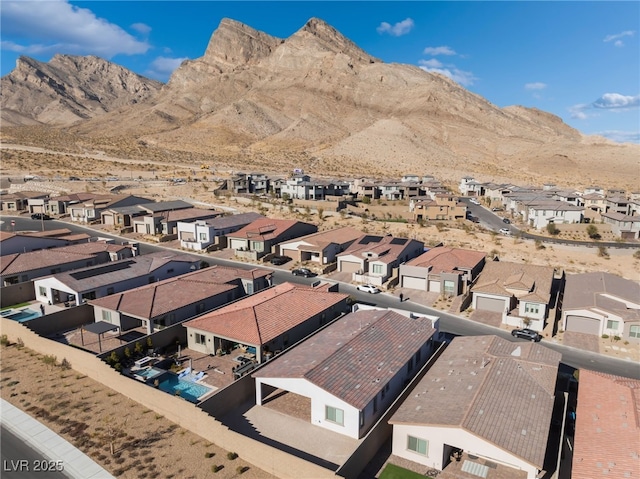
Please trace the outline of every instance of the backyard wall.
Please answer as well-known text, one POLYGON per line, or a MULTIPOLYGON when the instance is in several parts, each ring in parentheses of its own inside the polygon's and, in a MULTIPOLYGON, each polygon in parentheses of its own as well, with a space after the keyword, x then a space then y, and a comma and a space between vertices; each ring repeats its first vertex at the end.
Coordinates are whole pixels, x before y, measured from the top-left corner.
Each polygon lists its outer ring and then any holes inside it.
POLYGON ((35 291, 33 281, 27 281, 29 282, 20 283, 4 287, 1 288, 0 301, 0 307, 5 308, 13 305, 35 300, 35 291))
MULTIPOLYGON (((186 347, 187 341, 187 330, 183 326, 181 322, 170 327, 157 331, 150 335, 153 349, 164 348, 172 351, 177 348, 176 342, 179 342, 182 347, 186 347)), ((105 351, 96 357, 103 359, 109 356, 115 351, 120 358, 124 357, 124 352, 125 348, 129 347, 130 351, 135 351, 135 342, 140 342, 146 350, 148 334, 135 340, 108 351, 105 351)))
POLYGON ((76 307, 71 307, 30 320, 24 323, 26 327, 41 336, 47 336, 55 334, 59 332, 75 329, 85 324, 94 322, 94 316, 93 307, 87 303, 76 307))
POLYGON ((53 355, 60 361, 65 357, 74 370, 95 380, 165 417, 176 424, 229 451, 234 451, 245 460, 266 472, 285 479, 296 479, 303 477, 322 479, 335 477, 333 472, 265 444, 250 439, 229 429, 193 404, 122 375, 115 371, 93 354, 41 337, 18 322, 0 318, 0 332, 6 335, 10 341, 22 340, 25 346, 42 354, 53 355))
POLYGON ((249 373, 241 378, 235 381, 231 384, 219 390, 209 398, 201 402, 198 407, 213 417, 221 417, 247 400, 251 400, 255 401, 255 380, 249 373))

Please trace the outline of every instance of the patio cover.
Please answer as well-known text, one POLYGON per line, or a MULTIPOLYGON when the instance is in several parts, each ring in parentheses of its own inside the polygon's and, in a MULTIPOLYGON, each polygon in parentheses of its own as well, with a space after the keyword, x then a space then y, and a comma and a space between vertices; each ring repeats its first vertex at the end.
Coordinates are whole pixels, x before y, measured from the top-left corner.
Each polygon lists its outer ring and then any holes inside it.
POLYGON ((119 326, 114 325, 105 321, 100 321, 80 327, 82 344, 84 347, 83 329, 98 335, 99 345, 100 352, 102 352, 101 343, 101 336, 105 333, 111 331, 118 330, 119 326))

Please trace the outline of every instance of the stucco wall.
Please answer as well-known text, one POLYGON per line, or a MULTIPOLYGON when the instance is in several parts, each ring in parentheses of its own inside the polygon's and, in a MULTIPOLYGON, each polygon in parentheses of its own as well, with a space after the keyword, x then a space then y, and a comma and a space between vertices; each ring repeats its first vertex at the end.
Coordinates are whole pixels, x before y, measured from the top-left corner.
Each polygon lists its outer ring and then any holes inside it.
POLYGON ((2 308, 30 301, 35 300, 35 290, 33 281, 26 282, 0 288, 0 304, 2 308))
POLYGON ((93 309, 90 305, 86 304, 77 307, 73 307, 62 310, 36 318, 24 323, 27 328, 42 336, 52 335, 58 332, 80 327, 81 325, 93 322, 93 309))

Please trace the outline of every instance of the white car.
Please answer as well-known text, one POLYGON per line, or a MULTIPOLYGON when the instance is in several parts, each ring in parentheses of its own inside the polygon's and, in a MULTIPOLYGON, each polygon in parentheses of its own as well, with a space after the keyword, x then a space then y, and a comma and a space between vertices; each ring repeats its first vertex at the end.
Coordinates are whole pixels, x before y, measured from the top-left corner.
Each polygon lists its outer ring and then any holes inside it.
POLYGON ((473 198, 469 201, 473 204, 476 205, 480 205, 480 203, 477 199, 473 198))
POLYGON ((369 284, 364 284, 362 285, 358 285, 357 288, 360 291, 367 292, 371 294, 376 294, 382 292, 376 286, 369 284))
POLYGON ((499 231, 500 234, 509 235, 511 235, 511 233, 509 229, 505 228, 501 228, 499 231))

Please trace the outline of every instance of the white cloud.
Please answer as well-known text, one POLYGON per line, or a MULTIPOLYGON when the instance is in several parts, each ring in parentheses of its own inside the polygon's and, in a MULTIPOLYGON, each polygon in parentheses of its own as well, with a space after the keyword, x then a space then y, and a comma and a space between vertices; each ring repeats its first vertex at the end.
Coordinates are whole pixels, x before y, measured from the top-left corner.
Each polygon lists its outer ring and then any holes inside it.
POLYGON ((622 40, 618 40, 614 42, 614 46, 618 47, 619 48, 624 46, 624 42, 620 41, 622 40))
POLYGON ((599 135, 614 141, 621 143, 640 143, 640 131, 632 132, 627 131, 611 130, 607 130, 603 131, 594 133, 595 135, 599 135))
POLYGON ((173 71, 179 67, 183 62, 189 58, 184 57, 174 58, 159 56, 150 64, 150 68, 145 73, 146 76, 163 81, 169 78, 173 71))
POLYGON ((569 111, 571 114, 571 118, 576 119, 583 120, 587 119, 594 115, 589 114, 584 110, 588 110, 591 106, 588 104, 577 104, 569 107, 569 111))
POLYGON ((628 30, 615 34, 607 35, 603 40, 603 42, 610 42, 616 40, 614 44, 615 46, 620 47, 624 45, 624 44, 620 39, 628 36, 632 36, 636 33, 635 32, 634 30, 628 30))
POLYGON ((46 1, 32 1, 2 2, 3 37, 12 36, 36 39, 36 43, 20 44, 10 41, 3 41, 1 45, 4 49, 28 55, 54 53, 83 54, 93 54, 109 59, 118 54, 125 54, 129 55, 146 53, 151 46, 146 42, 138 40, 118 26, 96 16, 92 11, 69 4, 66 0, 50 0, 46 1))
POLYGON ((135 23, 131 25, 131 28, 135 31, 143 35, 147 35, 151 32, 152 28, 149 26, 143 23, 135 23))
POLYGON ((440 46, 436 47, 426 47, 423 52, 424 54, 429 55, 437 56, 438 55, 445 55, 449 56, 452 55, 456 55, 456 51, 451 48, 447 46, 440 46))
POLYGON ((433 69, 434 68, 441 68, 443 65, 440 61, 434 58, 433 59, 425 60, 420 60, 419 63, 420 66, 433 69))
POLYGON ((477 78, 470 72, 461 70, 453 65, 442 65, 442 67, 431 67, 421 64, 428 61, 420 61, 420 68, 428 72, 434 73, 438 73, 447 77, 464 86, 471 86, 477 78))
POLYGON ((600 109, 623 109, 636 108, 640 106, 640 95, 634 96, 628 96, 615 93, 606 93, 600 98, 593 102, 592 107, 600 109))
POLYGON ((524 87, 527 90, 542 90, 546 88, 547 84, 540 82, 534 82, 530 83, 526 83, 524 87))
POLYGON ((404 35, 408 33, 413 29, 414 25, 414 21, 410 18, 406 18, 406 19, 393 25, 387 22, 383 22, 377 27, 377 31, 379 34, 388 33, 393 36, 400 36, 404 35))

